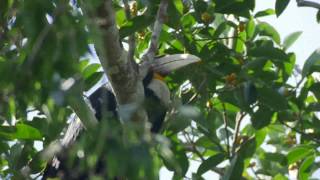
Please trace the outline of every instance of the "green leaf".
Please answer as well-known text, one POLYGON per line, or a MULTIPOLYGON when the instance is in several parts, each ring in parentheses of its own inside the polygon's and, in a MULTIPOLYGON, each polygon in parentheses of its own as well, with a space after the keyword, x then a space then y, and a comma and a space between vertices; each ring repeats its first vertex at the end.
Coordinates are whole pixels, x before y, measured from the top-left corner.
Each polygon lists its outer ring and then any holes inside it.
POLYGON ((121 27, 119 31, 120 37, 122 39, 136 32, 145 28, 152 23, 153 19, 152 17, 144 15, 140 15, 142 16, 137 16, 131 19, 121 27))
POLYGON ((273 180, 287 180, 289 179, 285 176, 281 174, 277 174, 274 178, 273 176, 273 180))
POLYGON ((117 11, 116 14, 116 21, 118 25, 118 26, 122 26, 126 21, 127 20, 126 17, 124 9, 121 9, 117 11))
POLYGON ((259 107, 258 111, 253 114, 251 119, 252 125, 255 129, 260 129, 270 124, 272 117, 273 113, 270 109, 265 106, 259 106, 259 107))
POLYGON ((260 40, 255 42, 255 46, 250 49, 249 49, 248 53, 250 56, 259 57, 266 57, 271 59, 272 60, 287 60, 288 58, 287 54, 282 50, 273 46, 273 42, 269 40, 260 40))
POLYGON ((310 172, 310 168, 309 168, 315 161, 315 156, 313 155, 309 156, 302 162, 302 163, 299 169, 298 174, 299 180, 307 180, 309 179, 311 175, 310 172))
POLYGON ((180 14, 183 14, 183 5, 182 0, 174 0, 173 2, 176 8, 180 14))
POLYGON ((232 158, 230 166, 227 169, 225 173, 222 178, 222 180, 228 180, 237 179, 242 176, 242 174, 244 167, 244 162, 243 158, 239 157, 242 156, 237 154, 232 158))
POLYGON ((256 29, 254 19, 251 17, 249 21, 247 23, 246 28, 247 38, 249 39, 253 38, 255 31, 255 27, 256 29))
POLYGON ((319 82, 312 84, 309 88, 309 90, 313 92, 317 99, 320 99, 320 90, 319 92, 320 87, 320 83, 319 82))
POLYGON ((103 74, 103 72, 95 72, 86 79, 85 80, 85 88, 86 92, 88 90, 100 80, 103 74))
POLYGON ((86 79, 96 72, 98 71, 98 69, 102 66, 99 64, 96 63, 88 65, 85 69, 84 68, 83 75, 84 79, 86 79))
POLYGON ((245 48, 246 36, 246 32, 244 31, 239 33, 238 34, 238 38, 236 38, 235 43, 235 51, 239 53, 242 53, 243 52, 245 48))
POLYGON ((89 63, 89 59, 82 59, 84 60, 80 60, 79 64, 80 68, 81 71, 85 71, 84 70, 87 66, 89 63))
POLYGON ((212 168, 216 167, 216 166, 224 160, 225 156, 225 155, 220 153, 218 154, 217 154, 209 158, 202 162, 202 163, 199 167, 197 171, 197 175, 201 175, 206 172, 212 168))
POLYGON ((220 35, 227 29, 228 25, 226 22, 224 22, 220 24, 219 25, 216 29, 213 36, 213 39, 219 38, 220 35))
POLYGON ((277 17, 279 17, 285 9, 289 3, 291 1, 289 0, 276 0, 275 9, 277 17))
POLYGON ((305 77, 309 75, 313 72, 314 72, 313 68, 316 66, 320 65, 320 48, 319 48, 313 52, 306 61, 303 67, 302 72, 302 76, 305 77))
POLYGON ((274 27, 269 24, 265 22, 260 22, 257 27, 259 31, 260 35, 263 35, 271 37, 274 41, 275 42, 280 45, 280 36, 279 34, 274 27))
POLYGON ((262 88, 257 88, 258 92, 258 98, 260 101, 260 103, 267 105, 270 109, 278 111, 279 110, 283 110, 287 109, 287 101, 285 97, 280 94, 275 90, 268 87, 264 87, 262 88))
POLYGON ((290 150, 287 156, 288 160, 288 164, 291 164, 296 162, 304 158, 310 154, 314 151, 313 148, 313 147, 305 145, 302 145, 298 146, 290 150))
POLYGON ((296 31, 298 32, 294 32, 290 34, 286 37, 285 38, 283 44, 284 51, 285 50, 286 50, 299 38, 302 33, 302 31, 296 31))
POLYGON ((270 9, 268 9, 261 11, 257 12, 254 16, 256 18, 260 17, 267 16, 275 14, 275 11, 274 10, 269 8, 270 9))
POLYGON ((277 162, 283 166, 287 166, 287 157, 284 155, 280 153, 265 153, 264 155, 266 160, 271 161, 277 162))
POLYGON ((255 138, 252 138, 241 145, 241 147, 237 154, 235 155, 231 161, 231 164, 227 169, 225 173, 222 178, 223 180, 227 180, 240 179, 238 178, 243 176, 242 175, 244 168, 244 162, 246 159, 251 157, 254 153, 256 149, 256 142, 255 138))
POLYGON ((12 139, 31 140, 41 140, 43 136, 42 135, 39 130, 29 125, 25 124, 18 124, 15 126, 0 126, 0 131, 1 129, 0 136, 1 138, 1 136, 5 138, 12 139))
POLYGON ((319 24, 320 22, 320 11, 319 9, 316 15, 316 19, 319 24))

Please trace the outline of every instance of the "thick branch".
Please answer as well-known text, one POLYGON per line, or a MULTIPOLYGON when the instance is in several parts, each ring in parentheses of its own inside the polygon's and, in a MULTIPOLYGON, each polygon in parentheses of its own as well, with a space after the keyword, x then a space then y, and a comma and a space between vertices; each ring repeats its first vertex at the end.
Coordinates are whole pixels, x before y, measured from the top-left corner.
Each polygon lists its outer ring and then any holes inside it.
POLYGON ((301 0, 297 0, 297 5, 300 7, 312 7, 318 9, 320 9, 320 3, 318 3, 310 1, 301 0))
POLYGON ((127 52, 122 49, 119 37, 119 31, 117 28, 115 20, 115 15, 112 6, 112 0, 105 0, 103 4, 97 9, 97 19, 102 33, 103 41, 103 47, 97 49, 101 51, 99 58, 102 66, 105 72, 106 73, 114 91, 119 106, 120 118, 124 121, 130 120, 139 121, 145 121, 147 116, 144 110, 137 111, 140 102, 142 102, 144 98, 144 92, 141 80, 139 81, 137 73, 134 68, 132 63, 128 60, 127 52))
POLYGON ((153 61, 153 60, 158 48, 159 38, 166 15, 167 12, 168 0, 162 0, 159 6, 159 7, 153 29, 151 39, 147 52, 143 55, 142 60, 145 61, 153 61))

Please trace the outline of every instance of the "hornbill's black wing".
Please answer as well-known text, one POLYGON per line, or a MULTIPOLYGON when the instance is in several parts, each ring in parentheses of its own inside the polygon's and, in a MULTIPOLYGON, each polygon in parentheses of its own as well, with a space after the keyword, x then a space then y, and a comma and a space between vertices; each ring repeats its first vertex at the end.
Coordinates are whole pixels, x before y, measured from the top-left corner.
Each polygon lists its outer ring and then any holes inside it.
MULTIPOLYGON (((78 164, 78 159, 75 160, 74 165, 69 166, 64 162, 67 162, 68 157, 68 153, 65 152, 76 140, 79 136, 84 128, 79 118, 76 115, 71 121, 65 134, 61 141, 61 145, 63 149, 60 153, 56 155, 50 163, 48 163, 43 175, 42 179, 46 179, 50 177, 55 177, 59 176, 62 179, 88 179, 88 173, 83 173, 75 172, 77 168, 73 168, 78 164)), ((116 107, 116 100, 112 90, 109 84, 108 84, 99 88, 92 94, 89 97, 90 104, 93 109, 95 113, 96 118, 100 121, 103 115, 107 113, 110 118, 114 118, 117 116, 116 107)), ((97 171, 102 168, 97 167, 97 171)))

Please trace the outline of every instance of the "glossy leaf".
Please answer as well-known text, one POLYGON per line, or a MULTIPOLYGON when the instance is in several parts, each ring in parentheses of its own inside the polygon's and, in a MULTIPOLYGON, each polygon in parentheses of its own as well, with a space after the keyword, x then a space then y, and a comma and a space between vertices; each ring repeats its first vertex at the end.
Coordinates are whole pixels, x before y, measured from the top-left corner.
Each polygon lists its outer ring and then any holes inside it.
POLYGON ((98 71, 98 69, 102 66, 99 64, 92 64, 88 65, 84 70, 83 73, 83 77, 86 79, 93 74, 98 71))
POLYGON ((298 146, 290 150, 287 156, 288 160, 288 163, 291 164, 296 162, 300 160, 305 158, 305 157, 309 155, 314 151, 312 147, 305 145, 301 145, 299 146, 298 146))
POLYGON ((248 39, 254 38, 253 37, 255 33, 255 27, 256 29, 255 23, 253 18, 250 18, 248 22, 247 23, 246 27, 246 31, 248 39))
POLYGON ((315 156, 311 155, 312 156, 307 157, 302 163, 300 166, 298 173, 298 176, 300 180, 308 180, 311 176, 312 175, 310 171, 309 167, 313 165, 315 161, 315 156))

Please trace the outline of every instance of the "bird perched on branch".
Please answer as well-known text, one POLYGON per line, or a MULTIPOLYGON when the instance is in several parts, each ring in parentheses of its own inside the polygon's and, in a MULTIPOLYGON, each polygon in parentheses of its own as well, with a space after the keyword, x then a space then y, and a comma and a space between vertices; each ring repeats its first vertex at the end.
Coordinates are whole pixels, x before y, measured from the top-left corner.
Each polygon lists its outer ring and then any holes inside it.
MULTIPOLYGON (((170 101, 170 92, 168 87, 164 81, 164 77, 173 71, 181 68, 193 63, 200 62, 199 58, 193 55, 185 54, 177 54, 173 55, 169 55, 157 58, 146 66, 143 67, 145 68, 140 74, 143 78, 143 82, 145 98, 144 106, 146 110, 149 122, 151 123, 151 133, 158 133, 161 129, 170 101)), ((111 86, 102 86, 89 96, 90 105, 95 113, 96 119, 101 120, 107 114, 117 118, 119 117, 118 106, 113 92, 111 86)), ((69 173, 64 170, 63 159, 59 158, 59 154, 51 163, 44 172, 43 179, 56 176, 60 173, 60 178, 65 179, 75 179, 69 173)), ((73 120, 70 124, 64 137, 61 142, 63 148, 67 147, 75 141, 78 135, 83 128, 80 120, 73 120)))

